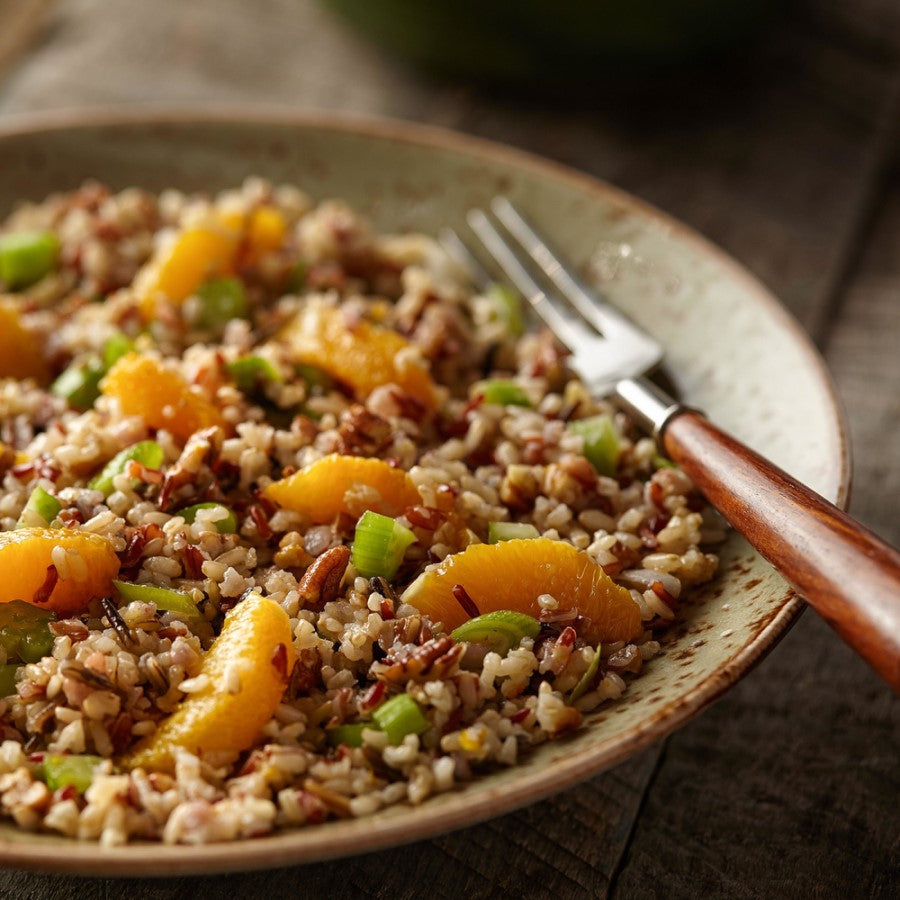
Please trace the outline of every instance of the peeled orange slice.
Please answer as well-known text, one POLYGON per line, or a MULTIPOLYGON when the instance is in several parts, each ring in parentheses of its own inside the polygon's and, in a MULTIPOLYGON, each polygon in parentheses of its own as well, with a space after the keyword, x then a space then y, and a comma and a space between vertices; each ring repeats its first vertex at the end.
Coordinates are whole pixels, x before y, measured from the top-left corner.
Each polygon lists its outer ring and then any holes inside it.
POLYGON ((436 389, 426 366, 406 339, 392 329, 363 321, 350 324, 340 310, 322 303, 312 302, 282 331, 280 337, 291 347, 298 362, 316 366, 350 387, 361 400, 367 397, 375 388, 388 383, 395 384, 432 411, 437 405, 436 389))
POLYGON ((285 691, 295 660, 290 621, 287 615, 275 601, 252 593, 228 613, 221 632, 205 655, 199 678, 205 676, 204 686, 185 697, 174 712, 121 763, 128 768, 142 767, 150 771, 173 771, 175 750, 182 748, 199 755, 217 752, 240 752, 256 742, 264 725, 271 718, 285 691))
POLYGON ((223 423, 221 412, 205 394, 190 386, 180 374, 164 367, 154 358, 130 353, 115 363, 100 385, 101 393, 117 398, 123 415, 140 416, 150 428, 167 430, 184 442, 196 431, 223 423))
POLYGON ((13 304, 0 298, 0 377, 26 378, 31 377, 42 380, 47 376, 47 365, 39 342, 36 337, 21 324, 19 314, 13 304))
POLYGON ((265 489, 265 495, 282 507, 302 513, 311 521, 322 524, 330 522, 341 513, 353 513, 347 502, 346 493, 355 486, 362 485, 377 490, 379 498, 366 508, 383 515, 396 516, 402 513, 407 507, 421 503, 421 498, 408 473, 379 459, 332 454, 315 462, 286 478, 271 484, 265 489))
POLYGON ((461 584, 481 614, 499 610, 514 610, 539 618, 541 609, 537 601, 541 594, 550 594, 556 599, 561 610, 575 609, 585 620, 578 630, 588 643, 629 641, 641 633, 640 611, 627 589, 614 583, 587 554, 564 542, 540 538, 510 540, 495 544, 473 544, 462 552, 448 557, 435 568, 422 574, 407 588, 401 599, 443 624, 449 632, 468 620, 469 616, 452 594, 454 586, 461 584))
POLYGON ((112 593, 112 579, 116 577, 120 564, 111 541, 99 535, 60 528, 21 528, 0 533, 0 602, 23 600, 66 616, 83 613, 92 599, 112 593), (54 558, 54 548, 61 548, 65 555, 64 565, 56 566, 54 558))

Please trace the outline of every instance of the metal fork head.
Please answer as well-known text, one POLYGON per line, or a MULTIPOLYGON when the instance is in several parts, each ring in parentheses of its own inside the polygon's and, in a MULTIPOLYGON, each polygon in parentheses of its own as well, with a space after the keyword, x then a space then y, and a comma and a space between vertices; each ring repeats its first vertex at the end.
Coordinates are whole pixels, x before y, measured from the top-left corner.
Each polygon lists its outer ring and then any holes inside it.
MULTIPOLYGON (((662 346, 627 319, 617 310, 588 290, 578 278, 507 199, 500 197, 491 202, 491 211, 502 226, 502 230, 486 212, 475 208, 468 213, 469 225, 499 269, 530 303, 535 312, 573 353, 573 365, 591 389, 598 394, 610 393, 619 380, 640 375, 655 367, 662 359, 662 346), (538 271, 549 286, 545 289, 532 272, 538 271)), ((449 254, 473 272, 473 256, 459 236, 445 234, 440 240, 449 254)), ((473 277, 480 279, 485 277, 478 274, 479 264, 473 277)))

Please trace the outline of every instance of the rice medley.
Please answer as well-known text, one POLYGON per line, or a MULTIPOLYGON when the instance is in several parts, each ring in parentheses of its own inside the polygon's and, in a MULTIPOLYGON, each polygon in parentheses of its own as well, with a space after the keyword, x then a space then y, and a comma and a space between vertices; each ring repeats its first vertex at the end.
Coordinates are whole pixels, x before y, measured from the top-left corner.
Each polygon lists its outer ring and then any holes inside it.
MULTIPOLYGON (((723 538, 721 524, 682 474, 612 406, 593 398, 567 368, 565 352, 547 331, 526 330, 495 294, 477 292, 430 237, 379 235, 341 201, 314 203, 298 189, 254 179, 214 198, 128 189, 116 194, 95 183, 13 212, 2 232, 47 229, 59 238, 58 259, 52 271, 1 300, 40 348, 47 369, 33 378, 0 378, 0 531, 48 526, 29 501, 39 486, 55 501, 53 527, 106 540, 121 582, 179 590, 197 611, 164 610, 145 596, 106 592, 51 620, 47 655, 25 664, 0 643, 0 663, 15 667, 14 691, 0 702, 0 809, 20 826, 116 845, 137 838, 194 843, 244 838, 426 800, 497 766, 513 766, 530 746, 581 726, 583 714, 618 696, 660 648, 657 639, 676 616, 683 591, 712 577, 718 560, 705 549, 723 538), (541 629, 503 649, 450 639, 445 624, 412 605, 405 590, 425 569, 488 539, 492 522, 531 525, 542 538, 570 545, 627 590, 640 616, 639 634, 626 641, 587 641, 583 615, 540 587, 523 583, 541 629), (252 744, 195 751, 172 745, 167 767, 134 766, 129 761, 191 697, 216 692, 239 699, 251 670, 228 663, 214 685, 203 663, 229 611, 260 597, 279 605, 288 620, 291 668, 252 744), (360 575, 349 552, 360 516, 386 499, 377 486, 352 479, 337 492, 338 512, 328 518, 272 501, 268 487, 333 456, 375 459, 408 476, 420 499, 392 512, 396 524, 414 534, 393 577, 360 575), (163 284, 159 260, 174 240, 212 220, 236 224, 242 235, 227 276, 240 282, 246 306, 211 315, 198 285, 155 291, 148 316, 148 278, 163 284), (133 397, 102 385, 84 404, 51 381, 67 368, 85 371, 114 341, 128 342, 128 359, 152 360, 160 377, 176 376, 196 399, 143 416, 126 410, 133 397), (403 336, 403 350, 317 366, 299 362, 290 328, 309 310, 352 331, 362 323, 403 336), (586 439, 571 423, 606 415, 615 427, 616 470, 603 475, 585 455, 586 439), (373 716, 391 697, 408 696, 424 721, 397 738, 373 716), (121 451, 149 440, 162 449, 159 466, 132 459, 99 491, 96 476, 121 451), (47 758, 96 757, 87 784, 47 777, 47 758), (382 365, 394 383, 370 384, 382 365), (355 729, 353 740, 334 740, 344 725, 355 729), (495 403, 484 385, 505 384, 495 403)), ((55 546, 40 597, 0 596, 37 604, 96 570, 83 554, 55 546)), ((483 610, 492 577, 478 590, 453 590, 467 617, 483 610)))

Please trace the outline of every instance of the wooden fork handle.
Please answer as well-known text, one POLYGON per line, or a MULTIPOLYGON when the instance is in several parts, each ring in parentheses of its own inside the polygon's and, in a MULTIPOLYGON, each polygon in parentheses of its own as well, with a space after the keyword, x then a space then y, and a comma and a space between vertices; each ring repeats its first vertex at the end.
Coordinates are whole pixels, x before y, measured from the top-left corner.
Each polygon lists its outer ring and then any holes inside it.
POLYGON ((669 417, 662 430, 661 441, 666 454, 684 470, 709 501, 753 546, 795 586, 800 594, 826 619, 848 644, 855 648, 896 691, 900 692, 900 554, 841 510, 715 426, 697 412, 682 408, 669 417))

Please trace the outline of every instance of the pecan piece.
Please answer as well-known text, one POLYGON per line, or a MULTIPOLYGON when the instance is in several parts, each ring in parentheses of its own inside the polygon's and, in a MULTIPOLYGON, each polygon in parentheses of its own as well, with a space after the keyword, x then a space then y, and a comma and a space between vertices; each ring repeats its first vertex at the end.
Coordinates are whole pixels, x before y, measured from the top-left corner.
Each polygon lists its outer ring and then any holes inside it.
POLYGON ((350 560, 350 549, 343 544, 323 552, 305 572, 298 585, 301 601, 305 606, 320 608, 338 596, 342 580, 350 560))

